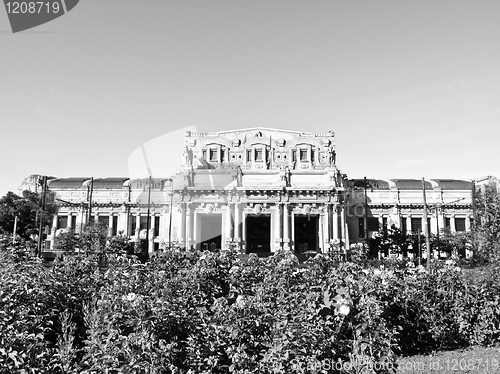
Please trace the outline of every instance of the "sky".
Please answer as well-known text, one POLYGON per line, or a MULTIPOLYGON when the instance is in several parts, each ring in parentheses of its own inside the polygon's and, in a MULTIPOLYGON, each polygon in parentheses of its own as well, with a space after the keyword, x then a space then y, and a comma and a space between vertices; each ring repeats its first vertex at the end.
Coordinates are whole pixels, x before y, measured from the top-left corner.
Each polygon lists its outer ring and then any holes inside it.
MULTIPOLYGON (((81 0, 75 8, 63 16, 36 28, 13 34, 5 10, 0 7, 0 197, 10 190, 16 192, 23 179, 33 173, 61 177, 98 177, 129 176, 128 157, 143 144, 190 126, 201 132, 247 128, 256 126, 314 132, 335 131, 338 167, 351 178, 440 178, 477 179, 490 174, 500 177, 500 21, 500 2, 475 0, 363 1, 193 0, 81 0)), ((180 162, 181 156, 168 148, 164 162, 172 162, 167 152, 180 162)))

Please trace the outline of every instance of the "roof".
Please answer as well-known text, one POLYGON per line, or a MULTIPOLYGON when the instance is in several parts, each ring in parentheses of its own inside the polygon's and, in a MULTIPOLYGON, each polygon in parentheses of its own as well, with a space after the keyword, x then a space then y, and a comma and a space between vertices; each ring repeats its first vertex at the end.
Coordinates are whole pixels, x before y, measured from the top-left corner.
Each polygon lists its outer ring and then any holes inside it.
MULTIPOLYGON (((422 180, 408 179, 391 179, 396 185, 397 189, 402 190, 422 190, 422 180)), ((433 189, 431 183, 427 181, 425 181, 425 189, 427 190, 431 190, 433 189)))
MULTIPOLYGON (((367 189, 374 190, 388 190, 390 189, 389 184, 388 182, 384 180, 368 179, 366 181, 366 185, 367 189)), ((354 187, 364 189, 365 183, 364 179, 353 179, 354 187)))
POLYGON ((470 181, 463 180, 447 179, 432 179, 438 184, 442 190, 471 190, 473 187, 473 183, 470 181))
POLYGON ((48 188, 51 189, 80 189, 85 181, 89 180, 91 178, 87 177, 75 177, 73 178, 65 178, 55 179, 48 181, 48 188))
MULTIPOLYGON (((130 188, 133 189, 145 189, 149 188, 149 178, 146 178, 142 179, 132 179, 130 182, 130 188)), ((152 183, 151 188, 154 189, 158 189, 163 190, 165 183, 165 182, 169 180, 169 178, 152 178, 152 183)))
POLYGON ((94 179, 93 184, 93 188, 96 189, 122 189, 123 185, 125 181, 129 180, 129 178, 123 177, 119 177, 115 178, 104 178, 94 179))

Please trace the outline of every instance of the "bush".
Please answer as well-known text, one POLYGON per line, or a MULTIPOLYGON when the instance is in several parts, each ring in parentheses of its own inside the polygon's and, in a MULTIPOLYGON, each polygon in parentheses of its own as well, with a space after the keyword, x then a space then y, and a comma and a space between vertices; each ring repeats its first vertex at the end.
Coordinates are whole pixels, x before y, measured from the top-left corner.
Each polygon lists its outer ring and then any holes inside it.
POLYGON ((136 373, 302 373, 308 372, 371 373, 394 372, 396 356, 467 346, 473 344, 490 345, 499 344, 500 338, 500 276, 497 268, 461 269, 452 261, 435 263, 430 273, 410 262, 385 260, 380 267, 363 267, 354 263, 339 263, 334 256, 319 254, 304 265, 290 252, 280 251, 268 258, 260 259, 253 255, 246 261, 239 260, 235 251, 210 252, 188 251, 179 248, 156 254, 145 265, 118 252, 110 253, 107 267, 99 267, 94 257, 70 256, 48 268, 35 258, 21 258, 4 246, 0 259, 3 265, 0 273, 0 372, 59 373, 125 372, 136 373))

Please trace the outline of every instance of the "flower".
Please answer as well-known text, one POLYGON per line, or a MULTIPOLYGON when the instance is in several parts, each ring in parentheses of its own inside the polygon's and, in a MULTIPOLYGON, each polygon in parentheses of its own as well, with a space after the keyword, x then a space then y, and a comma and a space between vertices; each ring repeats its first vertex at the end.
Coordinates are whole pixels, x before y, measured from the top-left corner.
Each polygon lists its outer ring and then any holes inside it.
POLYGON ((345 305, 341 305, 338 309, 338 313, 345 316, 349 314, 350 310, 350 308, 349 306, 344 304, 345 305))
POLYGON ((123 297, 124 300, 131 302, 135 300, 137 296, 135 293, 130 293, 123 297))

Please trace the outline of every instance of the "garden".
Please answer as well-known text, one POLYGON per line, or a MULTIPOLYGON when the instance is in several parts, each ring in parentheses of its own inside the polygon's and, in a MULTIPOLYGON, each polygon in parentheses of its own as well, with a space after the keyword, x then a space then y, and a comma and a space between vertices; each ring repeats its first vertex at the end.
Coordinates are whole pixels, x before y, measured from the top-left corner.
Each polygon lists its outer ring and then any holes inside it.
MULTIPOLYGON (((139 261, 125 240, 106 241, 90 240, 88 250, 79 254, 69 253, 49 264, 34 255, 23 241, 14 242, 4 237, 0 246, 0 373, 246 373, 377 373, 420 372, 415 370, 406 370, 413 357, 467 348, 480 349, 497 346, 500 340, 500 273, 495 261, 478 267, 454 257, 442 261, 434 260, 428 269, 400 256, 391 256, 381 261, 370 261, 361 256, 353 256, 351 260, 340 262, 326 254, 319 254, 302 265, 291 252, 279 251, 267 259, 253 256, 242 262, 233 248, 216 252, 189 251, 181 248, 172 248, 153 255, 148 261, 139 261), (99 257, 93 249, 100 248, 99 257)), ((464 361, 469 366, 456 367, 472 373, 500 371, 499 357, 482 355, 481 363, 464 361)), ((446 361, 451 371, 453 362, 446 361)))

